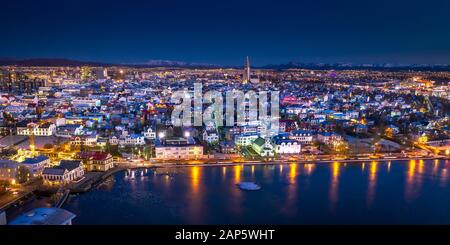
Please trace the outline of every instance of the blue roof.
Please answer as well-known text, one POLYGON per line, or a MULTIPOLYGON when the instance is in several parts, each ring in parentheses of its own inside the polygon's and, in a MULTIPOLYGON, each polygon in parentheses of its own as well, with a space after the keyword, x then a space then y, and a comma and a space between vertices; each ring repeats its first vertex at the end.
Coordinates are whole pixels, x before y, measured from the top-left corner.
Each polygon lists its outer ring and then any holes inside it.
POLYGON ((331 132, 322 132, 318 134, 321 134, 319 135, 326 136, 331 136, 335 133, 331 132))
POLYGON ((314 131, 306 130, 295 130, 291 131, 291 134, 296 135, 303 134, 301 135, 306 134, 311 134, 312 136, 313 132, 314 131))
POLYGON ((21 215, 10 222, 9 225, 62 225, 67 223, 77 216, 76 215, 66 210, 58 208, 38 208, 21 215))
POLYGON ((285 132, 281 132, 283 133, 280 133, 276 136, 281 137, 289 137, 289 133, 285 132))
POLYGON ((240 137, 253 136, 257 136, 258 134, 259 133, 251 132, 247 132, 249 133, 245 133, 237 134, 236 137, 240 137))
POLYGON ((290 139, 283 139, 277 138, 279 139, 274 139, 274 143, 277 145, 280 145, 282 143, 293 143, 291 144, 295 143, 299 143, 298 141, 290 139))
POLYGON ((288 136, 291 134, 287 133, 279 133, 278 135, 274 136, 273 135, 273 140, 284 139, 282 138, 286 139, 290 137, 288 136))
POLYGON ((49 159, 48 157, 43 155, 39 155, 39 156, 32 158, 27 158, 22 162, 20 163, 23 164, 36 164, 49 159))
POLYGON ((68 128, 78 128, 81 126, 77 124, 67 124, 63 126, 62 126, 57 127, 61 129, 68 128))

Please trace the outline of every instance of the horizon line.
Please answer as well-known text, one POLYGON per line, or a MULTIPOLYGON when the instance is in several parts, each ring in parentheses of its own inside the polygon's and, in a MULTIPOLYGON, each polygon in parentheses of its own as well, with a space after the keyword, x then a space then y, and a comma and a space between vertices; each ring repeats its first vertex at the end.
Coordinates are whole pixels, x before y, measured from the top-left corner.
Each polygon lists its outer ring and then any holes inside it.
MULTIPOLYGON (((133 66, 152 65, 151 62, 159 62, 163 63, 168 62, 178 63, 178 65, 195 66, 225 67, 240 67, 245 65, 245 55, 241 65, 221 64, 201 62, 164 59, 150 59, 146 61, 136 62, 125 62, 109 61, 90 59, 82 59, 63 57, 28 57, 24 58, 0 56, 0 61, 23 62, 36 60, 51 61, 51 60, 55 61, 59 60, 73 62, 84 63, 95 63, 101 65, 116 65, 133 66)), ((272 63, 261 65, 251 65, 252 67, 261 68, 273 66, 278 66, 295 65, 299 66, 304 65, 331 66, 342 65, 342 66, 357 67, 371 66, 376 67, 393 67, 391 68, 399 67, 420 66, 424 67, 443 66, 450 66, 450 63, 418 63, 410 62, 412 63, 404 62, 353 62, 337 61, 333 62, 317 61, 286 61, 288 62, 272 63)), ((0 64, 1 66, 5 65, 0 64)))

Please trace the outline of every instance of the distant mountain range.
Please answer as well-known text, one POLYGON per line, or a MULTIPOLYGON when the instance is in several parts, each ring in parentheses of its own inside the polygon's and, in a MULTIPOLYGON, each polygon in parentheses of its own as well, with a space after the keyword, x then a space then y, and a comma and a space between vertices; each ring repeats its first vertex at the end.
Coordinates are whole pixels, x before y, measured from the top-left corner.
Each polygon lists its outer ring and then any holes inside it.
POLYGON ((82 66, 93 66, 104 67, 115 66, 136 67, 140 68, 165 67, 170 67, 203 68, 217 68, 222 66, 209 64, 197 63, 191 63, 178 61, 160 60, 151 60, 147 62, 143 63, 107 63, 87 61, 83 61, 67 59, 57 58, 38 58, 24 59, 4 58, 0 58, 0 66, 53 66, 65 66, 69 67, 82 66))
POLYGON ((162 60, 151 60, 143 64, 135 64, 137 65, 141 65, 155 67, 206 67, 217 68, 221 66, 211 64, 201 63, 192 63, 180 61, 162 60))
MULTIPOLYGON (((53 66, 65 66, 72 67, 85 65, 90 66, 106 67, 113 66, 120 66, 142 68, 167 67, 180 68, 241 68, 244 66, 225 66, 201 63, 192 63, 179 61, 163 60, 152 60, 142 63, 107 63, 57 58, 34 58, 26 59, 0 58, 0 66, 53 66)), ((338 63, 333 64, 323 63, 306 63, 290 62, 285 64, 274 64, 256 67, 253 68, 282 70, 289 69, 320 69, 327 70, 331 69, 338 70, 352 69, 359 70, 417 70, 446 71, 450 71, 450 65, 442 64, 443 65, 415 64, 391 64, 387 63, 383 64, 360 64, 338 63)))
POLYGON ((347 70, 345 69, 354 70, 414 70, 418 71, 422 70, 441 71, 450 71, 450 65, 444 64, 393 64, 389 63, 379 64, 360 64, 340 63, 336 63, 332 64, 328 63, 302 63, 290 62, 285 64, 275 64, 263 66, 260 68, 271 69, 276 69, 280 70, 291 69, 306 69, 341 70, 347 70))
POLYGON ((5 65, 24 66, 81 66, 85 65, 94 66, 107 66, 110 64, 96 62, 82 61, 72 60, 68 59, 52 58, 40 58, 24 59, 4 58, 0 58, 0 65, 7 66, 5 65))

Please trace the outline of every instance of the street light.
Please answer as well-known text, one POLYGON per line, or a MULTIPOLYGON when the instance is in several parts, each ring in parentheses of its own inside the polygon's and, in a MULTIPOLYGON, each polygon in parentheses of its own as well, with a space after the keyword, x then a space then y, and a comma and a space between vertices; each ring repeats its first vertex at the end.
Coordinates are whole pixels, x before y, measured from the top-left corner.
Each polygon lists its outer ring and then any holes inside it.
POLYGON ((184 134, 185 139, 186 138, 189 138, 190 136, 190 132, 188 131, 187 130, 184 134))
POLYGON ((158 137, 158 138, 162 139, 167 136, 166 135, 164 132, 159 132, 158 137))

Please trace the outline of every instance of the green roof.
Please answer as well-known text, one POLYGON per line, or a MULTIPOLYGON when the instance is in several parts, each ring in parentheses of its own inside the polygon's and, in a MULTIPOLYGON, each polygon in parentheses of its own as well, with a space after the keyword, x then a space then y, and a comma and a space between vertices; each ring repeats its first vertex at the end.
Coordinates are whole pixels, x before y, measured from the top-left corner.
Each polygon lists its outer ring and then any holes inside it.
POLYGON ((260 137, 259 137, 253 141, 253 143, 261 147, 265 144, 265 139, 264 139, 260 137))

